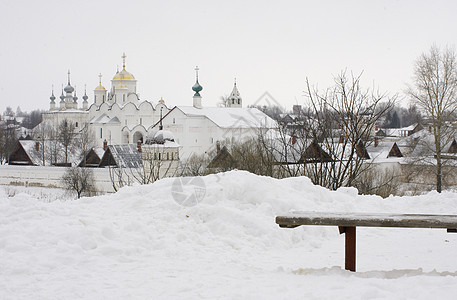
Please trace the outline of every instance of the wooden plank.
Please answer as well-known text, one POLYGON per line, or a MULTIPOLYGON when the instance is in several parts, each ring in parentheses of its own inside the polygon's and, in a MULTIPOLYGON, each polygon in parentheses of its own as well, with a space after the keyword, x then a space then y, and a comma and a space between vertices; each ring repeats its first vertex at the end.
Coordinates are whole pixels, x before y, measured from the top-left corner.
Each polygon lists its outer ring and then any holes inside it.
POLYGON ((358 226, 371 227, 394 227, 417 228, 446 228, 453 229, 457 228, 457 215, 398 214, 380 214, 358 213, 339 213, 317 212, 294 212, 290 214, 276 217, 276 222, 280 227, 292 228, 303 225, 318 225, 331 226, 354 227, 358 226))

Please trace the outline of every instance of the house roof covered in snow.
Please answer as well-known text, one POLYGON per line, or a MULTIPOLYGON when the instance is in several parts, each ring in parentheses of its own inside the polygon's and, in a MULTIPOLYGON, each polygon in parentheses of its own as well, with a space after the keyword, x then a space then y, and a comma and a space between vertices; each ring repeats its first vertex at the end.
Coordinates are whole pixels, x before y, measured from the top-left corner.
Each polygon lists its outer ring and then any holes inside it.
POLYGON ((142 153, 138 149, 136 145, 128 144, 121 145, 109 145, 102 158, 100 163, 100 167, 112 166, 116 166, 120 168, 137 168, 142 167, 142 153))

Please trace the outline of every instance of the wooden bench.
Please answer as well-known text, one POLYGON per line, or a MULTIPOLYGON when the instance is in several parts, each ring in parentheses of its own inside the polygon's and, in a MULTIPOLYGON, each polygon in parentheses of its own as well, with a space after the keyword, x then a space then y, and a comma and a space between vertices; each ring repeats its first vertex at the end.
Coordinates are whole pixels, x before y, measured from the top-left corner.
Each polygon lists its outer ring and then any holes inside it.
POLYGON ((345 269, 355 272, 356 268, 356 226, 373 227, 392 227, 415 228, 445 228, 449 232, 457 232, 457 215, 434 215, 412 214, 379 214, 357 213, 339 213, 317 212, 294 212, 290 214, 276 217, 276 222, 280 227, 287 228, 293 228, 304 225, 338 226, 340 234, 345 233, 345 269))

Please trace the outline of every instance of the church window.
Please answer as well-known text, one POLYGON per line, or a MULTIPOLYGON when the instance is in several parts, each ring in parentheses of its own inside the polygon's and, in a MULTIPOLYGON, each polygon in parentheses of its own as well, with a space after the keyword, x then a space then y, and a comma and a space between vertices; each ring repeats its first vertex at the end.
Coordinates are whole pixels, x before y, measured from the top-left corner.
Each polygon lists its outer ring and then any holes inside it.
POLYGON ((236 103, 234 101, 236 100, 232 99, 232 104, 236 103))
POLYGON ((125 93, 123 96, 123 103, 125 103, 125 93))
POLYGON ((212 137, 210 140, 211 145, 213 142, 214 144, 214 139, 212 137))
POLYGON ((158 153, 158 160, 161 160, 161 153, 158 153))
POLYGON ((78 127, 78 122, 76 122, 75 125, 75 127, 78 127))
POLYGON ((140 125, 142 125, 142 118, 140 118, 140 125))
POLYGON ((157 153, 154 153, 154 160, 157 160, 157 153))
POLYGON ((104 103, 105 101, 105 95, 103 95, 102 100, 104 103))
POLYGON ((100 138, 102 138, 102 132, 103 134, 102 129, 102 128, 100 128, 100 138))
POLYGON ((172 151, 171 156, 171 160, 175 159, 174 158, 174 153, 172 151))
POLYGON ((173 124, 175 124, 175 118, 173 118, 173 124))
POLYGON ((240 104, 240 99, 238 99, 238 104, 240 104))
POLYGON ((167 151, 167 160, 169 160, 169 153, 167 151))

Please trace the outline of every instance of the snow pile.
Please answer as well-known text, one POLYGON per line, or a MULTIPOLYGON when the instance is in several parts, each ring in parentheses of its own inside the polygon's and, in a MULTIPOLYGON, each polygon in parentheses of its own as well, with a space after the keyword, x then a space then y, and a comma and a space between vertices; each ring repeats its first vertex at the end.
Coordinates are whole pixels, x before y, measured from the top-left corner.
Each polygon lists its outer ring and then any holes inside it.
POLYGON ((308 178, 302 177, 279 180, 237 171, 203 177, 199 187, 198 204, 191 207, 182 206, 176 195, 192 192, 193 186, 182 186, 182 190, 177 191, 176 179, 165 179, 150 185, 123 188, 116 194, 71 201, 47 203, 22 192, 10 198, 4 190, 0 190, 0 299, 102 299, 147 299, 156 298, 175 299, 254 298, 267 299, 290 298, 424 298, 449 297, 457 292, 457 262, 452 258, 457 248, 457 235, 447 234, 445 230, 366 228, 358 228, 357 273, 351 273, 342 269, 344 262, 344 238, 335 227, 301 227, 294 229, 281 229, 274 222, 274 216, 296 210, 310 211, 422 213, 457 214, 457 195, 453 193, 432 194, 416 197, 393 197, 386 199, 374 196, 357 196, 356 189, 346 188, 333 192, 312 184, 308 178))

